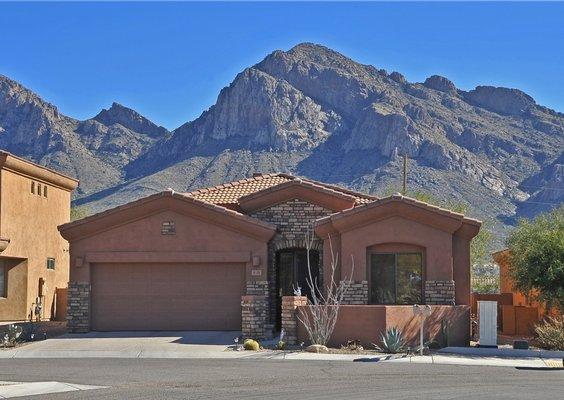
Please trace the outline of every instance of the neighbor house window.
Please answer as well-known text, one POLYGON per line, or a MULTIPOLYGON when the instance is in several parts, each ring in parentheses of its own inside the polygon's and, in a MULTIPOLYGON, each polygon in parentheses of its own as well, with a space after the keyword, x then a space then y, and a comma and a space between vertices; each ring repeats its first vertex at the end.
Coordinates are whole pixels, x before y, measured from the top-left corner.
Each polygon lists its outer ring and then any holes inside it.
POLYGON ((4 262, 0 260, 0 297, 7 297, 7 283, 6 285, 7 279, 7 269, 4 262))
POLYGON ((35 182, 31 182, 31 193, 34 194, 35 194, 35 182))
POLYGON ((56 269, 55 268, 55 259, 53 258, 47 258, 47 269, 52 270, 56 269))
POLYGON ((37 186, 37 193, 40 197, 41 195, 41 184, 38 183, 37 186))
POLYGON ((420 304, 422 300, 422 253, 375 253, 370 255, 370 304, 420 304))
POLYGON ((45 184, 43 187, 43 196, 46 197, 47 197, 47 187, 45 184))

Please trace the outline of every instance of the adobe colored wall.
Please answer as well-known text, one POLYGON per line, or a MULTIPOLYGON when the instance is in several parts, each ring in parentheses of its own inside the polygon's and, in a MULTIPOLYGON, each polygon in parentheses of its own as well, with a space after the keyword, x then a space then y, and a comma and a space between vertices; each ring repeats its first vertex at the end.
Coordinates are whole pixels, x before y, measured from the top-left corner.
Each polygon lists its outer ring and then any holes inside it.
POLYGON ((343 261, 341 274, 343 278, 350 274, 352 267, 351 256, 354 256, 354 280, 362 280, 367 278, 367 248, 381 244, 403 244, 425 248, 425 263, 426 267, 425 274, 427 280, 453 280, 452 235, 433 227, 399 217, 393 217, 388 219, 382 220, 345 232, 341 234, 341 252, 343 261))
POLYGON ((246 275, 248 281, 263 281, 267 279, 266 263, 267 257, 267 246, 265 242, 241 234, 233 230, 227 229, 205 221, 194 216, 188 216, 172 210, 163 210, 159 212, 148 211, 146 217, 121 225, 116 226, 111 229, 71 242, 70 247, 71 258, 70 281, 85 283, 90 282, 90 267, 88 263, 89 255, 104 253, 107 258, 115 261, 117 257, 125 257, 124 252, 137 252, 136 257, 158 257, 154 260, 147 258, 145 262, 165 262, 167 257, 171 257, 176 253, 197 253, 202 257, 210 256, 215 258, 219 257, 224 253, 227 258, 224 262, 229 262, 230 252, 247 253, 249 261, 247 266, 246 275), (164 221, 175 221, 176 235, 164 235, 160 232, 164 221), (252 275, 250 261, 252 256, 260 256, 260 265, 252 269, 261 271, 261 275, 252 275), (78 258, 82 259, 82 266, 77 266, 78 258))
POLYGON ((59 234, 57 226, 70 221, 71 190, 60 188, 42 179, 46 176, 51 176, 69 185, 77 185, 72 180, 12 157, 11 159, 24 169, 26 173, 39 174, 40 177, 23 175, 23 172, 16 173, 11 170, 0 169, 0 237, 10 238, 10 244, 0 255, 2 259, 10 258, 9 263, 14 266, 8 273, 8 297, 0 300, 0 320, 24 320, 28 317, 39 291, 39 279, 44 278, 44 307, 42 315, 45 320, 52 317, 56 289, 67 286, 69 271, 68 243, 59 234), (55 270, 47 270, 47 257, 56 259, 55 270), (31 182, 35 182, 35 190, 40 182, 42 189, 42 194, 31 193, 31 182), (47 198, 43 194, 43 188, 47 185, 47 198))
MULTIPOLYGON (((381 333, 393 327, 399 328, 407 341, 412 346, 419 345, 419 318, 414 316, 412 306, 355 305, 345 305, 340 308, 337 323, 329 344, 335 348, 351 340, 358 340, 368 348, 372 348, 372 343, 380 343, 381 333)), ((470 306, 453 306, 433 305, 431 315, 426 319, 424 334, 426 340, 440 337, 441 321, 448 321, 450 325, 449 338, 449 344, 453 346, 468 346, 470 339, 470 306)), ((299 341, 308 342, 307 334, 303 325, 299 324, 298 331, 299 341)))

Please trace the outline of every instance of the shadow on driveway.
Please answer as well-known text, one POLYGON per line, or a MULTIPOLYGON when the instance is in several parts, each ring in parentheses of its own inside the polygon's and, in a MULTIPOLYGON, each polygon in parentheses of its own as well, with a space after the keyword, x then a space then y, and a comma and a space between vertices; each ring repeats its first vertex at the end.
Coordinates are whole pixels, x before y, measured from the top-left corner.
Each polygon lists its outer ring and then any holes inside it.
POLYGON ((141 339, 154 339, 162 342, 170 339, 169 343, 185 344, 220 345, 229 346, 234 344, 234 339, 242 334, 240 331, 113 331, 109 332, 90 332, 82 334, 67 334, 57 337, 57 339, 141 339))

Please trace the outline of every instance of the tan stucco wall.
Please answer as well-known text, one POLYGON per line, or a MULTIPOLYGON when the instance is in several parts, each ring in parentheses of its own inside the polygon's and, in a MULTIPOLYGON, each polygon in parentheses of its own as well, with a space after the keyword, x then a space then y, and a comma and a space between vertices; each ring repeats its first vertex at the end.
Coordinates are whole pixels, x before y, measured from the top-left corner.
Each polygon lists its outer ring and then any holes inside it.
POLYGON ((249 253, 249 261, 246 267, 246 276, 248 281, 267 279, 267 246, 266 242, 242 234, 236 231, 207 222, 195 216, 184 215, 172 210, 163 211, 120 225, 84 238, 71 241, 71 264, 70 281, 75 282, 90 282, 90 268, 88 260, 105 253, 104 256, 114 260, 118 257, 123 260, 147 257, 154 257, 162 262, 174 259, 179 263, 183 256, 187 261, 197 256, 203 259, 216 259, 224 254, 227 261, 238 253, 249 253), (161 226, 164 221, 175 221, 176 235, 161 235, 161 226), (257 255, 260 259, 260 266, 252 267, 250 261, 257 255), (251 269, 261 271, 261 275, 251 275, 251 269), (77 261, 81 258, 84 266, 77 266, 77 261))
POLYGON ((40 277, 45 280, 44 292, 45 296, 43 318, 51 318, 55 289, 68 286, 68 244, 59 234, 56 226, 69 221, 71 194, 69 190, 59 188, 43 181, 8 170, 0 169, 0 237, 10 238, 10 243, 5 251, 0 254, 1 259, 10 259, 14 265, 17 259, 26 261, 17 263, 16 267, 9 270, 8 277, 8 298, 0 300, 0 320, 19 320, 26 319, 38 294, 39 282, 40 277), (48 187, 47 197, 31 193, 31 181, 48 187), (56 264, 55 270, 47 270, 47 257, 55 258, 56 264))

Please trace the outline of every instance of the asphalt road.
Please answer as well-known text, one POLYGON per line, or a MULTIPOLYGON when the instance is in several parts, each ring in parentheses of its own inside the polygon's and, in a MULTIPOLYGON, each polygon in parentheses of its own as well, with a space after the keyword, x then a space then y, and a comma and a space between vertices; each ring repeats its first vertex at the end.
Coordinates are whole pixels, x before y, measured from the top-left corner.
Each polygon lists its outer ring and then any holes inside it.
POLYGON ((281 361, 257 360, 90 359, 0 359, 0 381, 57 381, 79 384, 111 386, 105 389, 47 395, 29 398, 54 399, 209 399, 434 399, 562 399, 564 392, 564 371, 523 370, 503 367, 477 367, 417 364, 281 361))

